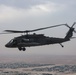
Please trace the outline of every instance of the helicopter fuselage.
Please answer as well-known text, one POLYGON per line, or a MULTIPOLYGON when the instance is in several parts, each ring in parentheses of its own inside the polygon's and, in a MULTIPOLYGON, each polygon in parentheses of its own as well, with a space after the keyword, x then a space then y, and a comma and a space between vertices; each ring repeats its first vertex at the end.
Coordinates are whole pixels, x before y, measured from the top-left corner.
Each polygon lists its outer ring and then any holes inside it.
POLYGON ((61 43, 67 41, 69 41, 69 39, 65 40, 64 38, 56 38, 44 36, 43 34, 32 34, 28 35, 24 35, 17 37, 13 39, 5 45, 6 47, 11 48, 17 48, 15 47, 20 48, 25 47, 38 46, 52 44, 61 43))

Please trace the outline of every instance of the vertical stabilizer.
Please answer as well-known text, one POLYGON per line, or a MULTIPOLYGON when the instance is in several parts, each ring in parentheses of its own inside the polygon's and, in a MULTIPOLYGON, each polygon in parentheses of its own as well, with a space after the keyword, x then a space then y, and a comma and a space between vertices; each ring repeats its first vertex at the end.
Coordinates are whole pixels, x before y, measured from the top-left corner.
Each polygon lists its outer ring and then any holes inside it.
POLYGON ((65 35, 65 39, 70 39, 73 35, 74 28, 70 28, 69 31, 68 30, 66 37, 65 35))
POLYGON ((73 27, 76 23, 75 21, 71 27, 67 25, 65 25, 69 28, 69 32, 68 30, 66 37, 65 35, 65 39, 69 39, 73 36, 73 32, 75 32, 76 34, 76 32, 73 27))

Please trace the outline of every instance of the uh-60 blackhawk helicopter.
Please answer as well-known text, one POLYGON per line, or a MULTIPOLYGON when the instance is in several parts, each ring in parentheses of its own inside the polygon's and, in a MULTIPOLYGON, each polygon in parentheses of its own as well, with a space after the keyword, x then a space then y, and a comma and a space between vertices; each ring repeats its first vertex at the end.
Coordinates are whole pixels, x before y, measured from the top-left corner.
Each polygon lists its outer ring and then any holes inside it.
POLYGON ((5 30, 6 32, 13 33, 26 33, 26 34, 16 37, 10 41, 5 45, 5 47, 12 48, 18 48, 21 52, 21 50, 25 51, 27 49, 24 47, 38 46, 46 45, 53 44, 59 44, 63 47, 64 47, 61 43, 68 41, 70 41, 71 37, 72 39, 73 33, 74 31, 76 34, 76 32, 73 27, 76 23, 75 21, 71 27, 67 24, 61 24, 47 27, 37 29, 31 30, 22 31, 12 30, 5 30), (49 37, 43 35, 45 34, 38 34, 34 33, 32 34, 28 34, 28 33, 42 30, 55 27, 61 26, 64 25, 68 27, 69 29, 69 30, 64 38, 63 38, 49 37))

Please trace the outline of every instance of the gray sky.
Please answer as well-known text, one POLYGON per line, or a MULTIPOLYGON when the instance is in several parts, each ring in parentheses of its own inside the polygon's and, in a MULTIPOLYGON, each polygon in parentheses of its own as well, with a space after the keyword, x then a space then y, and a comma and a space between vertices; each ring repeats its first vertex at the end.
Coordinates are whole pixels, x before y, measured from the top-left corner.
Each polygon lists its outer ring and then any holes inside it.
MULTIPOLYGON (((0 32, 2 32, 2 31, 7 29, 20 30, 34 29, 37 28, 49 26, 58 24, 67 23, 71 26, 74 23, 72 22, 76 22, 76 0, 0 0, 0 32)), ((5 44, 11 40, 9 39, 11 39, 20 35, 22 34, 12 34, 8 35, 8 34, 6 35, 0 35, 0 55, 17 55, 15 56, 21 55, 25 55, 30 54, 28 55, 35 54, 41 54, 48 55, 46 54, 55 55, 76 55, 76 39, 73 39, 73 40, 69 42, 63 43, 64 47, 63 49, 59 44, 55 45, 44 46, 36 47, 27 48, 26 52, 22 52, 22 51, 20 52, 17 48, 15 49, 11 49, 5 48, 5 44)), ((47 35, 45 36, 55 37, 53 36, 58 37, 65 37, 66 34, 68 30, 68 28, 63 26, 61 27, 60 27, 52 29, 45 30, 37 32, 35 33, 41 33, 47 35)), ((73 35, 76 36, 76 34, 73 35)))

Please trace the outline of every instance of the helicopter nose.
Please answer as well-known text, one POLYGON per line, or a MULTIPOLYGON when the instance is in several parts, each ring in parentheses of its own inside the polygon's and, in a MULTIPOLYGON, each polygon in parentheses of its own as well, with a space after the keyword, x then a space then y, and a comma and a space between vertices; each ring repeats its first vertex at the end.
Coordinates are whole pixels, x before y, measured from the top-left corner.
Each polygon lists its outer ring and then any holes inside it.
POLYGON ((9 44, 6 44, 5 47, 9 47, 9 44))

